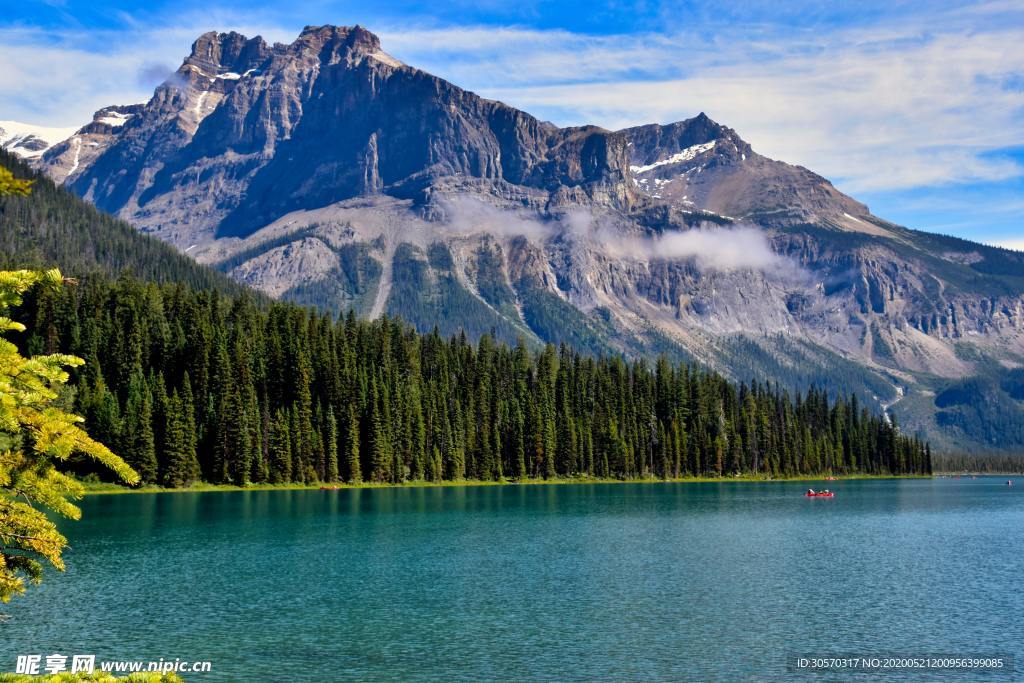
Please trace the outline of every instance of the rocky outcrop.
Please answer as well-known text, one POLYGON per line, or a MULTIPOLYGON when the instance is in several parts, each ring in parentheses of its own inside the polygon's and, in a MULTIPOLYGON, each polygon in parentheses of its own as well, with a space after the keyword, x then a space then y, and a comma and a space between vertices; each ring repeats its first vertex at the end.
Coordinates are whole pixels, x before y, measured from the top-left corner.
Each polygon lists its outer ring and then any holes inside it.
POLYGON ((48 149, 44 161, 49 174, 57 180, 66 184, 72 183, 102 155, 137 118, 145 106, 137 103, 136 105, 112 105, 95 112, 92 121, 77 130, 73 135, 48 149))

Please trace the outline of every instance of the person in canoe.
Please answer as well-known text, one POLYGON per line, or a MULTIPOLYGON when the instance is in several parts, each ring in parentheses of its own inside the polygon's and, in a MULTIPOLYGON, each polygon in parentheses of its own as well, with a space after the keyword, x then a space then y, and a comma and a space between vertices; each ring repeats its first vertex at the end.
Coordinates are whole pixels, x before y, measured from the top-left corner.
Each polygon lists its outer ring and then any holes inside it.
POLYGON ((815 495, 815 491, 811 488, 809 488, 806 495, 815 495))

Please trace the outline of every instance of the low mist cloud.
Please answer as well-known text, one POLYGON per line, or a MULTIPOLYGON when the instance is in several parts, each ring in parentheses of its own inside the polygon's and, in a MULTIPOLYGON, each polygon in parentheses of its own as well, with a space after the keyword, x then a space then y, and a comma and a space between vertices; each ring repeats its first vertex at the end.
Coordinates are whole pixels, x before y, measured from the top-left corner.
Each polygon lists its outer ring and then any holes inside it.
POLYGON ((675 231, 652 237, 623 235, 610 227, 595 224, 586 211, 573 211, 563 220, 575 239, 587 239, 600 250, 612 256, 646 261, 655 260, 691 260, 700 271, 730 272, 740 270, 753 270, 782 273, 796 270, 798 266, 774 251, 763 231, 753 226, 730 226, 708 225, 684 231, 675 231))
POLYGON ((526 217, 513 211, 500 209, 468 196, 441 199, 438 204, 444 214, 444 229, 453 233, 470 234, 484 232, 507 238, 521 236, 535 242, 543 242, 558 236, 614 258, 643 261, 662 260, 689 260, 701 271, 728 272, 743 270, 753 270, 784 276, 792 276, 801 272, 799 265, 775 252, 763 231, 753 226, 728 226, 710 225, 683 231, 671 232, 658 236, 626 236, 616 227, 595 219, 590 212, 582 209, 570 210, 548 221, 526 217))
POLYGON ((450 232, 469 234, 484 232, 507 238, 522 236, 534 241, 543 241, 555 234, 555 226, 543 221, 525 217, 513 211, 500 209, 469 196, 459 196, 440 199, 437 204, 445 216, 442 228, 450 232))
POLYGON ((773 250, 763 232, 753 227, 714 227, 669 233, 653 239, 628 240, 624 245, 613 246, 635 253, 639 258, 672 260, 693 259, 698 269, 703 270, 729 272, 739 270, 776 271, 790 264, 773 250))

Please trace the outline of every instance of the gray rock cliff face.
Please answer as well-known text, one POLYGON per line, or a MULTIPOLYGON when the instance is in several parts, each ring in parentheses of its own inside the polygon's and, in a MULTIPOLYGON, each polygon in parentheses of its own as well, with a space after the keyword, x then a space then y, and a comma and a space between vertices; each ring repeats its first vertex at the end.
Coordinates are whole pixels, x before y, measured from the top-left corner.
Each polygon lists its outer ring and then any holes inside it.
POLYGON ((437 178, 466 177, 537 188, 552 194, 554 202, 570 202, 579 197, 601 198, 626 207, 636 198, 627 181, 629 161, 625 137, 596 127, 560 129, 501 103, 487 100, 422 71, 402 64, 382 51, 378 37, 360 27, 307 27, 293 44, 268 46, 261 38, 248 39, 236 33, 202 35, 194 44, 190 56, 108 148, 67 180, 73 189, 103 208, 184 247, 201 238, 248 235, 287 211, 314 208, 357 196, 382 192, 422 200, 437 178))

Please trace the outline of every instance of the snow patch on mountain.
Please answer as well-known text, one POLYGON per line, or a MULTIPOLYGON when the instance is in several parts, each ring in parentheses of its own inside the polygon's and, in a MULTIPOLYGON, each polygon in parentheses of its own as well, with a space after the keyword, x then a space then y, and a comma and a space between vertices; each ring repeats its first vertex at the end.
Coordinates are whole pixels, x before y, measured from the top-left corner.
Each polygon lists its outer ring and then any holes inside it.
POLYGON ((691 146, 663 160, 658 161, 648 165, 634 166, 630 166, 631 173, 640 174, 664 165, 680 163, 691 160, 697 156, 706 152, 714 148, 717 141, 713 140, 709 142, 691 146))
POLYGON ((96 121, 116 128, 124 125, 133 115, 114 111, 112 111, 96 119, 96 121))
POLYGON ((74 156, 72 165, 65 179, 65 181, 73 175, 78 169, 80 165, 81 144, 81 138, 75 137, 72 142, 74 149, 74 156))
POLYGON ((194 107, 194 112, 197 118, 201 121, 204 117, 203 108, 204 102, 208 95, 209 95, 209 91, 202 91, 197 99, 196 103, 194 107))
POLYGON ((46 127, 12 121, 0 121, 0 147, 24 159, 34 159, 39 157, 49 148, 76 133, 77 127, 66 128, 62 127, 46 127))

